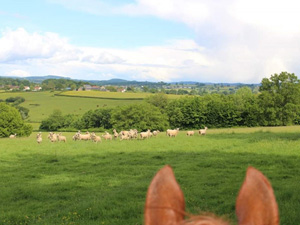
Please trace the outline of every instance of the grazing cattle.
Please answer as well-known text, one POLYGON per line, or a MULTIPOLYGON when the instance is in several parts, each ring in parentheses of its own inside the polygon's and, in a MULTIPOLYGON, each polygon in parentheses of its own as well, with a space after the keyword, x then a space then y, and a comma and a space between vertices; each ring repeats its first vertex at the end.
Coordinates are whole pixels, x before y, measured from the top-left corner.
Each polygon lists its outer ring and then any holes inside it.
MULTIPOLYGON (((184 216, 189 214, 185 212, 185 203, 183 193, 175 178, 174 174, 170 166, 165 166, 154 177, 148 189, 146 200, 144 215, 144 224, 147 225, 229 225, 228 222, 215 216, 204 214, 206 215, 192 216, 189 220, 184 220, 184 216)), ((245 180, 239 192, 236 203, 236 213, 239 225, 279 225, 279 217, 278 208, 271 184, 263 174, 254 168, 249 167, 247 171, 245 180)))

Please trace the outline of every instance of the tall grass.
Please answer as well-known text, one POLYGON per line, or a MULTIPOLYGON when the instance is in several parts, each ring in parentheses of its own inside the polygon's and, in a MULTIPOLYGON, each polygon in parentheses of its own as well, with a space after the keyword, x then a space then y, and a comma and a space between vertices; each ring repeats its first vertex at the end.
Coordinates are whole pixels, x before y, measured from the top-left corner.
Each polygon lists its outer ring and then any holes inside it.
POLYGON ((286 128, 262 130, 244 130, 240 129, 222 130, 210 130, 206 136, 187 137, 183 131, 175 138, 167 138, 163 132, 158 137, 147 140, 117 141, 105 141, 97 144, 90 142, 76 142, 71 140, 72 133, 65 133, 68 139, 67 143, 49 143, 44 133, 42 145, 38 145, 35 140, 35 134, 28 138, 4 139, 0 140, 0 188, 0 224, 139 224, 143 224, 143 212, 146 192, 149 184, 156 172, 166 164, 170 164, 173 168, 177 179, 185 195, 187 211, 195 214, 205 211, 227 216, 234 224, 236 220, 234 212, 235 200, 244 178, 247 167, 251 165, 262 171, 271 181, 278 202, 281 220, 281 224, 293 225, 300 221, 300 160, 299 156, 300 134, 297 127, 286 128))

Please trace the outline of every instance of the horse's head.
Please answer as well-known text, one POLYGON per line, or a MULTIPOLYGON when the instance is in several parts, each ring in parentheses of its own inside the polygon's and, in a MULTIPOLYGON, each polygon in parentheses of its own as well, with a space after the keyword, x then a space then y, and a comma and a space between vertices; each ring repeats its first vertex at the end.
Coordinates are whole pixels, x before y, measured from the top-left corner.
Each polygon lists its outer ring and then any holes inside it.
MULTIPOLYGON (((185 214, 185 203, 183 193, 175 178, 172 168, 169 166, 165 166, 154 177, 148 189, 146 200, 144 218, 145 216, 145 225, 182 225, 186 224, 193 225, 228 225, 229 223, 218 217, 211 215, 192 216, 188 220, 184 220, 185 214)), ((279 220, 278 208, 270 182, 267 179, 262 173, 254 168, 249 167, 243 184, 240 190, 236 203, 236 212, 239 225, 279 225, 279 220)))

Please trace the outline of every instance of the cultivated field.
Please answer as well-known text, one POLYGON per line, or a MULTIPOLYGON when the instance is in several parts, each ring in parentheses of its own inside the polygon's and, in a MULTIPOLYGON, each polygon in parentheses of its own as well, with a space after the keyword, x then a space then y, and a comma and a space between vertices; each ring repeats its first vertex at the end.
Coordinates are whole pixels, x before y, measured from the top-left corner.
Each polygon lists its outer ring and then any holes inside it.
MULTIPOLYGON (((147 97, 154 95, 155 94, 147 93, 133 93, 127 92, 123 93, 117 92, 110 92, 92 91, 67 91, 60 94, 66 96, 83 97, 92 98, 107 99, 111 99, 130 100, 141 100, 147 97)), ((169 99, 176 99, 182 97, 181 95, 167 95, 169 99)))
POLYGON ((170 164, 173 168, 177 179, 185 195, 187 212, 196 214, 202 211, 209 211, 220 215, 224 215, 235 224, 234 205, 239 188, 243 181, 246 169, 250 165, 262 171, 271 181, 278 203, 282 225, 296 225, 300 220, 300 127, 295 127, 230 129, 208 130, 207 136, 199 136, 187 137, 183 131, 175 138, 167 138, 163 132, 158 137, 146 140, 118 141, 105 141, 97 144, 89 142, 76 142, 71 140, 72 133, 65 133, 68 139, 67 143, 51 143, 46 140, 47 133, 43 133, 44 141, 39 146, 35 140, 35 134, 28 138, 6 139, 0 139, 0 188, 0 224, 8 225, 17 224, 92 224, 127 225, 143 224, 143 214, 146 191, 149 184, 156 172, 166 164, 170 164))

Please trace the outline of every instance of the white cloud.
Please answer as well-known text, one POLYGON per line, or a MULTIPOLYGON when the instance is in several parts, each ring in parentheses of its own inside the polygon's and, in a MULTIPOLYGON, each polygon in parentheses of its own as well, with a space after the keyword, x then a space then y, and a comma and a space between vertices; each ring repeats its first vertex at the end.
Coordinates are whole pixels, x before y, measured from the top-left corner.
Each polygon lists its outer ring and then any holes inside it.
POLYGON ((30 76, 32 75, 28 72, 23 70, 14 70, 6 73, 7 76, 11 76, 24 77, 30 76))
POLYGON ((46 33, 43 35, 37 33, 29 34, 24 28, 20 28, 16 30, 7 30, 2 33, 2 37, 0 40, 0 62, 10 62, 22 60, 27 60, 37 58, 50 58, 54 56, 58 51, 64 51, 68 49, 67 39, 59 37, 59 35, 52 33, 46 33))
POLYGON ((152 16, 167 20, 184 23, 195 31, 196 36, 195 40, 180 40, 179 46, 175 42, 160 46, 146 46, 129 51, 110 49, 106 52, 112 55, 108 60, 104 56, 96 55, 85 56, 93 63, 104 61, 104 63, 115 62, 121 72, 131 71, 130 73, 157 80, 160 73, 164 79, 181 79, 193 79, 206 81, 237 82, 260 82, 262 78, 285 70, 298 73, 292 69, 299 69, 300 51, 299 43, 300 35, 300 2, 296 0, 232 0, 222 1, 200 0, 136 0, 129 4, 110 5, 100 0, 90 0, 84 4, 78 0, 64 0, 62 4, 78 9, 81 4, 81 10, 88 12, 93 8, 95 14, 117 14, 135 16, 152 16), (137 68, 144 68, 143 71, 137 68), (135 65, 137 69, 133 69, 135 65))
POLYGON ((286 1, 278 0, 266 0, 262 1, 258 0, 240 0, 235 2, 235 3, 230 10, 230 12, 234 17, 243 22, 255 26, 264 28, 282 35, 292 35, 300 32, 300 2, 296 0, 284 0, 286 1))
POLYGON ((192 71, 196 74, 197 68, 206 67, 211 65, 211 63, 204 54, 205 49, 192 40, 173 40, 161 46, 146 46, 134 49, 120 49, 100 48, 82 47, 70 45, 67 39, 53 33, 30 33, 22 28, 15 30, 9 30, 3 33, 0 39, 0 49, 2 46, 5 50, 0 52, 0 61, 2 64, 0 71, 3 74, 12 75, 12 67, 14 66, 18 68, 19 73, 13 72, 17 76, 24 76, 27 74, 19 72, 24 69, 33 75, 54 74, 68 76, 76 78, 103 79, 107 79, 107 73, 110 79, 114 73, 116 78, 122 75, 127 79, 148 80, 160 80, 169 81, 180 78, 182 71, 192 71))
MULTIPOLYGON (((166 81, 194 80, 198 81, 260 83, 261 79, 272 74, 284 71, 299 73, 300 49, 299 45, 300 33, 300 7, 297 1, 289 0, 283 1, 229 0, 225 3, 205 0, 167 0, 163 1, 153 0, 136 0, 133 4, 113 7, 108 5, 107 13, 115 13, 135 16, 150 15, 165 19, 184 23, 193 28, 197 37, 193 40, 173 40, 157 46, 143 46, 130 49, 96 48, 70 45, 67 39, 53 33, 28 33, 25 29, 9 30, 3 33, 0 42, 0 61, 3 65, 0 70, 3 74, 12 71, 12 65, 18 65, 17 69, 28 71, 33 75, 50 74, 64 75, 76 78, 105 79, 116 77, 128 79, 166 81)), ((90 0, 82 5, 82 10, 91 13, 101 12, 102 1, 90 0), (94 5, 94 12, 87 10, 94 5)), ((73 4, 73 9, 78 8, 80 0, 72 1, 62 1, 63 4, 73 4)))
POLYGON ((77 11, 85 12, 90 14, 99 15, 109 15, 107 14, 121 15, 142 16, 147 15, 154 16, 169 20, 186 23, 190 26, 195 27, 202 23, 209 17, 210 13, 209 9, 205 0, 162 0, 164 1, 156 0, 135 0, 134 3, 128 4, 116 4, 116 2, 112 3, 107 3, 107 1, 101 0, 87 0, 83 1, 79 0, 48 0, 48 2, 61 5, 69 9, 77 11))
POLYGON ((177 21, 186 23, 190 26, 195 27, 204 22, 208 18, 210 13, 208 8, 204 1, 198 0, 163 0, 165 1, 157 0, 136 0, 136 3, 126 5, 115 10, 125 14, 134 15, 150 15, 158 17, 165 19, 177 21))

